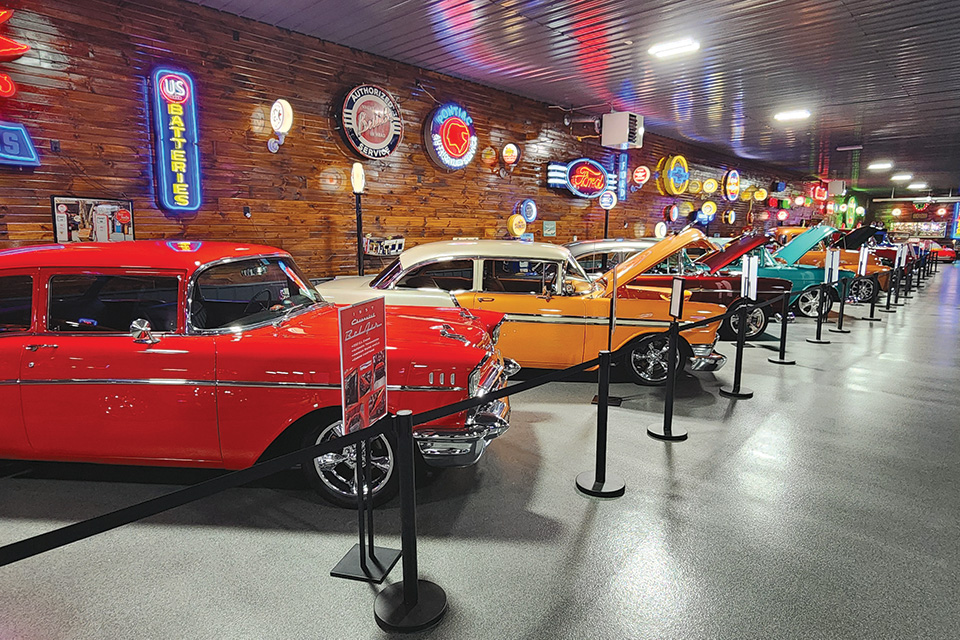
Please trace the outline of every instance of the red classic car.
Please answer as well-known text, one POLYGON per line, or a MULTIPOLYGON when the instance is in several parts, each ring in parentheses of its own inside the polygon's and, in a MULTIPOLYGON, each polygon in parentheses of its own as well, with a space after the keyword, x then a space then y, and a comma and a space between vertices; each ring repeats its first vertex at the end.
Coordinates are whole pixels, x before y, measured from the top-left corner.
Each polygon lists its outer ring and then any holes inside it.
MULTIPOLYGON (((109 244, 48 245, 0 251, 0 407, 0 458, 241 469, 265 458, 342 435, 337 307, 324 301, 295 265, 289 253, 270 247, 228 243, 140 241, 109 244)), ((500 357, 487 323, 503 316, 478 318, 458 308, 387 307, 389 409, 428 410, 502 387, 517 365, 500 357)), ((508 428, 509 407, 505 399, 418 427, 414 434, 425 462, 438 466, 464 466, 477 461, 489 441, 508 428)), ((309 483, 333 503, 350 506, 356 494, 350 449, 318 458, 302 469, 309 483)), ((387 500, 397 488, 390 443, 381 437, 372 444, 374 498, 387 500)))

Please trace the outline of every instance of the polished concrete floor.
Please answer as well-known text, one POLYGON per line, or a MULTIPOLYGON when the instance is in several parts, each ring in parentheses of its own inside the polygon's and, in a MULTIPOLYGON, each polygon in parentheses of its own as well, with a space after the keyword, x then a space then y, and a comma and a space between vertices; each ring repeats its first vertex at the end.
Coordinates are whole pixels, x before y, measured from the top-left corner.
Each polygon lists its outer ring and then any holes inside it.
MULTIPOLYGON (((689 430, 689 440, 671 445, 650 439, 644 429, 660 419, 663 393, 617 381, 612 392, 625 398, 623 408, 611 409, 609 469, 627 481, 627 495, 615 500, 587 499, 574 490, 574 476, 593 467, 596 385, 590 377, 549 385, 514 398, 513 426, 475 468, 445 472, 418 490, 421 572, 447 589, 450 610, 440 626, 414 637, 445 639, 729 639, 960 638, 960 368, 960 267, 945 267, 906 307, 874 324, 854 320, 864 310, 850 309, 847 335, 830 334, 832 345, 811 345, 812 322, 791 323, 789 352, 799 363, 791 368, 769 364, 773 339, 754 342, 745 352, 744 384, 757 392, 752 400, 730 401, 716 393, 733 375, 732 364, 716 374, 686 375, 681 384, 675 413, 689 430)), ((354 542, 354 515, 318 502, 291 472, 252 487, 238 489, 0 570, 0 639, 123 638, 386 638, 373 621, 374 586, 329 577, 329 570, 354 542)), ((167 470, 0 463, 0 545, 158 495, 210 474, 167 470)), ((392 503, 378 516, 385 543, 398 545, 398 506, 392 503)))

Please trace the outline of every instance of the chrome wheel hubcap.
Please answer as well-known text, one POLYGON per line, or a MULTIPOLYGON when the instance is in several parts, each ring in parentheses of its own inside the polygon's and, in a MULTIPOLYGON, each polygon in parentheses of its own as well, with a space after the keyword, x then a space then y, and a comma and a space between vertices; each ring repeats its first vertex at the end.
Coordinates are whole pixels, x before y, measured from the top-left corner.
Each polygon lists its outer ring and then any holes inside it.
POLYGON ((667 338, 656 340, 651 340, 631 352, 631 365, 636 373, 643 379, 653 382, 664 380, 667 376, 669 343, 667 338))
MULTIPOLYGON (((345 497, 356 497, 357 493, 355 456, 357 451, 355 445, 350 445, 339 451, 319 456, 313 460, 314 471, 321 480, 331 491, 345 497)), ((391 479, 394 469, 394 458, 392 450, 384 437, 380 436, 369 441, 368 445, 371 449, 368 483, 371 493, 375 494, 391 479)), ((343 435, 342 421, 338 421, 323 430, 317 440, 317 444, 328 442, 343 435)))
POLYGON ((819 290, 813 290, 802 293, 798 301, 798 307, 803 314, 807 316, 815 316, 818 314, 820 298, 819 295, 819 290))
POLYGON ((850 296, 858 302, 864 302, 872 299, 874 292, 874 285, 872 281, 868 280, 856 280, 851 284, 850 291, 850 296))
MULTIPOLYGON (((764 324, 764 313, 762 309, 754 309, 747 314, 746 337, 751 338, 759 334, 764 324)), ((739 327, 739 321, 740 315, 737 313, 730 317, 729 324, 734 333, 738 335, 739 327)))

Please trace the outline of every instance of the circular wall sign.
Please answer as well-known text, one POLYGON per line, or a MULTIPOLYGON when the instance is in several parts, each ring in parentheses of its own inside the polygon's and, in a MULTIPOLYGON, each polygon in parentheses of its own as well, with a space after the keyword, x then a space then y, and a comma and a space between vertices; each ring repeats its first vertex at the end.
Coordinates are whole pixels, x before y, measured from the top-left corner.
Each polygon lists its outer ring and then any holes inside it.
POLYGON ((758 188, 753 194, 754 200, 759 202, 765 200, 768 196, 768 191, 763 188, 758 188))
POLYGON ((718 181, 711 178, 704 181, 702 187, 703 192, 710 194, 715 193, 719 187, 718 181))
POLYGON ((686 160, 683 156, 678 155, 674 156, 668 156, 660 160, 657 167, 657 171, 659 175, 657 183, 660 191, 665 195, 671 195, 675 196, 680 195, 686 191, 689 184, 690 176, 689 168, 686 160))
POLYGON ((511 235, 515 237, 521 237, 526 230, 526 226, 527 224, 522 215, 518 214, 512 214, 508 219, 507 224, 508 230, 511 235))
POLYGON ((518 204, 518 213, 522 216, 526 223, 531 223, 535 221, 537 217, 537 206, 534 200, 530 199, 525 199, 518 204))
POLYGON ((647 167, 642 165, 637 167, 633 173, 633 179, 636 184, 641 185, 645 184, 650 179, 651 175, 650 169, 647 167))
POLYGON ((491 146, 486 146, 481 152, 481 160, 483 164, 487 166, 492 167, 497 164, 498 156, 497 151, 491 146))
POLYGON ((289 132, 292 126, 293 120, 293 111, 291 106, 287 100, 283 99, 278 99, 273 103, 270 113, 270 120, 272 128, 275 132, 285 134, 289 132))
POLYGON ((691 180, 688 186, 688 190, 690 193, 697 194, 701 192, 702 188, 702 183, 697 180, 691 180))
POLYGON ((658 222, 655 226, 655 237, 660 238, 666 237, 667 233, 667 225, 663 222, 658 222))
POLYGON ((701 206, 701 211, 712 220, 717 212, 717 206, 714 202, 710 201, 705 201, 701 206))
POLYGON ((126 224, 130 223, 131 219, 131 214, 129 210, 125 209, 119 209, 115 215, 117 221, 121 224, 126 224))
POLYGON ((567 171, 567 188, 575 195, 586 198, 596 198, 606 191, 609 183, 607 171, 597 162, 587 158, 582 158, 569 163, 567 171))
POLYGON ((617 197, 615 191, 607 190, 600 195, 598 202, 602 209, 609 210, 615 207, 617 203, 617 197))
POLYGON ((732 210, 728 210, 722 214, 721 221, 727 224, 733 224, 736 219, 736 213, 732 210))
POLYGON ((679 218, 679 207, 676 205, 670 205, 665 207, 663 213, 663 217, 665 221, 674 222, 679 218))
POLYGON ((402 140, 403 126, 399 108, 391 95, 380 87, 373 85, 360 85, 351 90, 346 96, 342 105, 341 118, 344 136, 351 147, 361 156, 372 159, 385 158, 394 152, 402 140))
POLYGON ((517 164, 520 158, 520 151, 517 145, 512 143, 509 143, 502 148, 501 156, 505 165, 510 166, 517 164))
POLYGON ((789 214, 786 210, 781 209, 777 214, 777 219, 780 221, 784 221, 788 218, 789 214))
POLYGON ((432 111, 424 128, 425 144, 429 157, 440 166, 449 170, 457 170, 465 168, 473 159, 477 151, 478 140, 472 119, 464 108, 454 103, 449 103, 436 108, 432 111))
POLYGON ((737 200, 740 194, 740 175, 738 171, 734 169, 730 169, 724 175, 722 181, 722 194, 726 200, 733 202, 737 200))

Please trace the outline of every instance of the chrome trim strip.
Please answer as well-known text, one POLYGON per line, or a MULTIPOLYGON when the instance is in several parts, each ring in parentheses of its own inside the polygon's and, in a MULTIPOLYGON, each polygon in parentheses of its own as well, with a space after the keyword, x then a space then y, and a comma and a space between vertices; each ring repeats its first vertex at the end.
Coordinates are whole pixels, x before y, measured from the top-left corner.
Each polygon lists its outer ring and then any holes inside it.
MULTIPOLYGON (((580 325, 606 325, 610 320, 606 317, 595 317, 567 316, 547 314, 506 314, 505 320, 515 322, 546 323, 580 325)), ((641 320, 617 317, 617 324, 623 326, 654 327, 667 327, 671 323, 666 320, 641 320)))
POLYGON ((429 392, 434 391, 444 391, 448 392, 457 391, 462 391, 466 390, 462 387, 426 386, 404 385, 388 385, 388 391, 425 391, 429 392))
POLYGON ((137 385, 193 386, 216 386, 216 381, 208 381, 198 380, 153 378, 149 379, 92 379, 29 379, 20 381, 20 385, 62 385, 66 384, 81 385, 114 385, 118 384, 137 385))
POLYGON ((0 380, 0 386, 13 385, 19 384, 19 380, 13 380, 0 380))
MULTIPOLYGON (((11 385, 15 384, 32 385, 114 385, 118 384, 141 385, 196 386, 212 386, 230 388, 284 388, 307 389, 340 389, 340 384, 292 382, 214 381, 179 379, 150 378, 152 379, 41 379, 20 381, 16 380, 0 380, 0 385, 11 385)), ((463 387, 449 386, 388 385, 388 390, 393 391, 436 392, 455 392, 466 391, 463 387)))
POLYGON ((309 389, 340 389, 340 384, 322 383, 310 383, 286 381, 269 382, 235 381, 218 381, 216 385, 220 387, 237 388, 286 388, 309 389))

